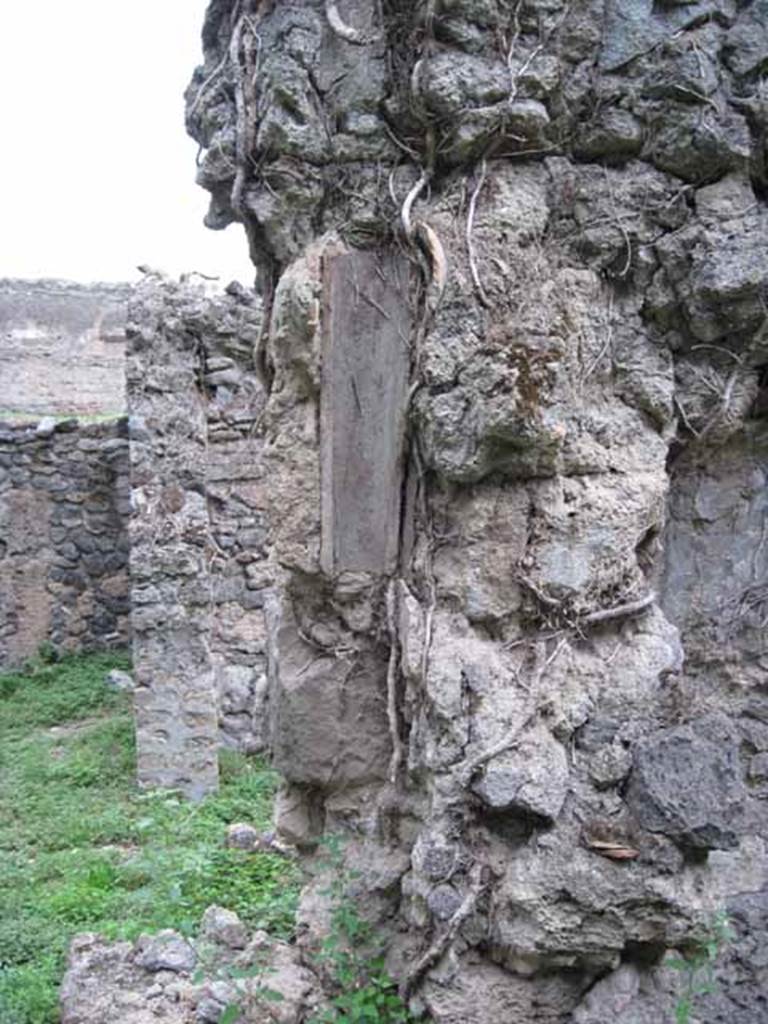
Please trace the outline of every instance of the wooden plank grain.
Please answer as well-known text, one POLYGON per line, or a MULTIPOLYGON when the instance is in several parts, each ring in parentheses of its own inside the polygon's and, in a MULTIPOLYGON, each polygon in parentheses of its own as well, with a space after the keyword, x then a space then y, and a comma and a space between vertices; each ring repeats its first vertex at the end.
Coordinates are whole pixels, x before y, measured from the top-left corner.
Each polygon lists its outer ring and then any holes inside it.
POLYGON ((364 571, 387 574, 396 570, 399 544, 404 441, 410 362, 409 338, 411 327, 407 261, 397 253, 354 251, 324 259, 323 355, 321 409, 322 520, 321 564, 328 576, 345 571, 364 571))

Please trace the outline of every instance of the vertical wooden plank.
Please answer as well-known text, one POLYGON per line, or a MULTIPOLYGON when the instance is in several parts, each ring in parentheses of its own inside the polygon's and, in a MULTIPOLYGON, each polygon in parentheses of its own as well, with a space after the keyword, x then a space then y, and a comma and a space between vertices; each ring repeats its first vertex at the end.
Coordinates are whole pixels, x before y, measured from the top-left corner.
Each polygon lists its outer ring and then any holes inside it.
POLYGON ((324 265, 323 357, 321 411, 322 511, 321 567, 330 576, 346 570, 389 574, 396 570, 399 540, 404 437, 410 364, 409 340, 411 325, 408 291, 408 263, 400 254, 357 251, 326 258, 324 265))

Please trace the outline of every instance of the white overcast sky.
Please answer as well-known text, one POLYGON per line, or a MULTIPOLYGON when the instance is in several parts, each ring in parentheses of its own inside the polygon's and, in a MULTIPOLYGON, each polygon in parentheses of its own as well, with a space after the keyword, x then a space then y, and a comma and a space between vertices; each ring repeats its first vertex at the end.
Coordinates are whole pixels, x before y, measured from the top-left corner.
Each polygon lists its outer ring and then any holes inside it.
POLYGON ((202 225, 208 195, 194 183, 196 145, 184 133, 182 94, 195 65, 201 61, 200 37, 206 0, 37 0, 19 3, 4 1, 0 12, 0 277, 63 277, 81 281, 135 280, 137 264, 145 263, 175 275, 190 269, 246 282, 253 280, 242 229, 237 224, 222 232, 211 232, 202 225))

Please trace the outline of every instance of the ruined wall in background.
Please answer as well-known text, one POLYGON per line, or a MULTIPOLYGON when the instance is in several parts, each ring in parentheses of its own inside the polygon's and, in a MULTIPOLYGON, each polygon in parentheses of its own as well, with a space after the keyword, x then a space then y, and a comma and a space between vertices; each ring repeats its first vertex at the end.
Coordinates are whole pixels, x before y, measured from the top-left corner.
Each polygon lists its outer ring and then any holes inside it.
POLYGON ((127 646, 129 639, 128 522, 130 511, 126 420, 87 425, 74 420, 43 420, 36 426, 0 424, 0 665, 5 670, 36 654, 44 642, 66 652, 127 646))
POLYGON ((2 279, 0 283, 0 413, 52 414, 57 415, 94 414, 121 415, 125 409, 125 318, 130 286, 121 284, 84 285, 66 281, 2 279))
POLYGON ((139 287, 129 313, 128 389, 133 507, 131 560, 139 781, 145 785, 173 785, 196 797, 217 786, 217 751, 220 741, 250 752, 263 749, 263 703, 265 683, 263 592, 266 582, 264 562, 265 508, 259 420, 263 405, 262 389, 250 371, 261 319, 254 297, 233 286, 228 294, 209 298, 202 289, 174 284, 149 275, 139 287))
MULTIPOLYGON (((210 226, 244 223, 265 298, 268 332, 257 363, 269 392, 264 417, 272 578, 268 607, 270 745, 285 781, 278 808, 278 831, 309 851, 325 831, 343 833, 367 911, 391 937, 390 964, 412 1002, 442 1024, 493 1021, 653 1024, 674 1017, 676 976, 661 965, 666 951, 703 940, 719 908, 732 914, 738 933, 720 967, 720 992, 696 1006, 698 1020, 750 1024, 765 1017, 768 866, 765 773, 768 662, 761 643, 765 579, 764 457, 768 214, 766 210, 768 11, 765 0, 423 0, 310 0, 272 4, 213 0, 203 28, 204 61, 188 91, 187 126, 202 147, 197 179, 211 192, 210 226), (402 415, 379 419, 405 356, 410 364, 402 415), (400 259, 414 267, 404 290, 391 269, 400 259)), ((323 931, 323 882, 302 903, 304 942, 323 931)))

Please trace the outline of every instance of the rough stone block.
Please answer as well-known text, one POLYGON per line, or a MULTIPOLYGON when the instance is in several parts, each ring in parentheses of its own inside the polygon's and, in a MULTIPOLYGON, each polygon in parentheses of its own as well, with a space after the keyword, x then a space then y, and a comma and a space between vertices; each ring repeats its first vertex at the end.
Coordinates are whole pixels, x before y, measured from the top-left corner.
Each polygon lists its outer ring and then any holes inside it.
POLYGON ((193 970, 197 961, 197 955, 193 946, 177 932, 167 929, 153 936, 143 936, 138 940, 135 955, 136 964, 151 972, 168 971, 176 973, 187 973, 193 970))
POLYGON ((391 751, 385 710, 386 664, 375 652, 360 652, 349 660, 336 657, 330 649, 325 657, 301 638, 290 609, 271 596, 267 604, 270 657, 270 693, 269 706, 274 765, 290 782, 330 789, 382 779, 386 774, 391 751))
POLYGON ((516 749, 492 759, 486 767, 482 777, 471 787, 486 806, 495 811, 520 812, 553 821, 560 812, 567 793, 569 772, 565 750, 544 727, 537 727, 525 738, 516 749))
POLYGON ((246 927, 235 913, 220 906, 212 905, 205 910, 200 927, 200 934, 203 939, 231 949, 244 949, 248 942, 248 933, 246 927))
POLYGON ((658 731, 637 746, 627 799, 641 824, 650 831, 664 833, 680 845, 701 850, 729 850, 737 847, 739 834, 742 829, 747 796, 738 751, 738 733, 723 714, 712 714, 691 724, 658 731))

